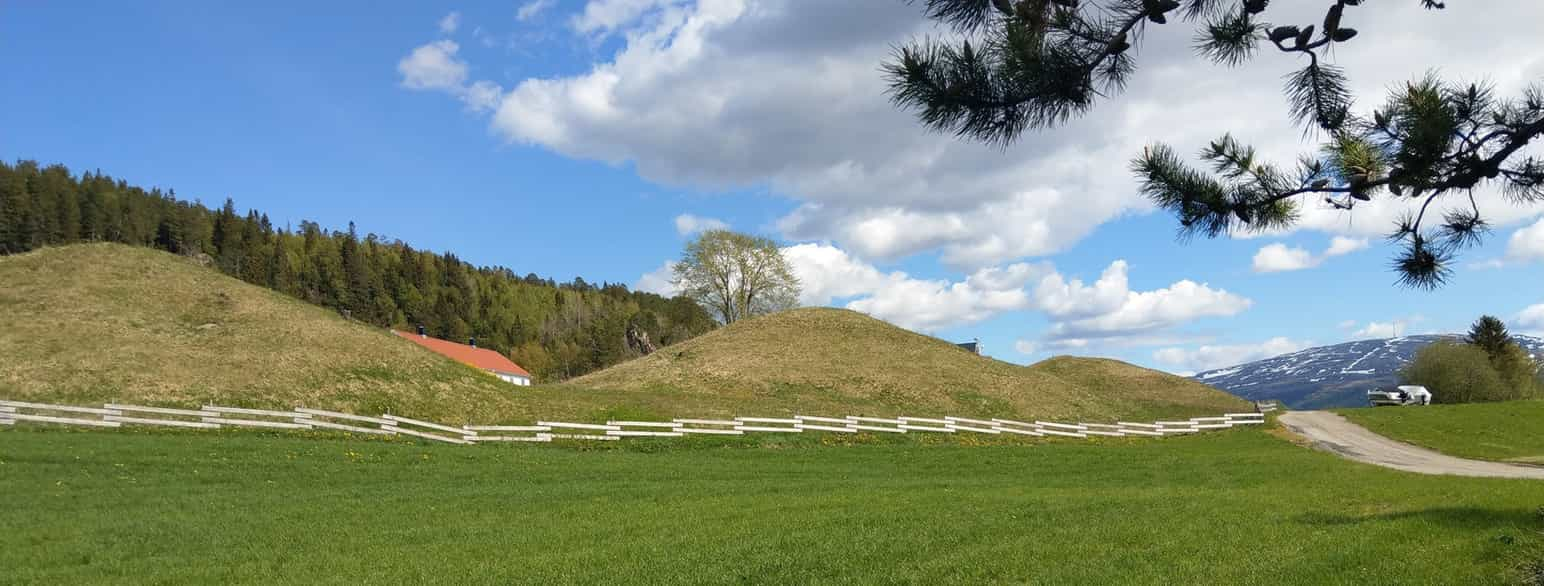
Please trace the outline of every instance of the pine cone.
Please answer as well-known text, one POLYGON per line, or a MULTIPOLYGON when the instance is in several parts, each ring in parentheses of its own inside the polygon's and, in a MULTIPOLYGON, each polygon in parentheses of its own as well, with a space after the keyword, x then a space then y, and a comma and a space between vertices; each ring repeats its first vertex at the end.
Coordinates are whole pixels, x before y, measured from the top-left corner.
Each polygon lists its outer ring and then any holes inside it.
POLYGON ((1130 43, 1128 42, 1126 33, 1122 32, 1121 34, 1111 41, 1109 49, 1109 55, 1118 55, 1124 52, 1130 48, 1130 43))

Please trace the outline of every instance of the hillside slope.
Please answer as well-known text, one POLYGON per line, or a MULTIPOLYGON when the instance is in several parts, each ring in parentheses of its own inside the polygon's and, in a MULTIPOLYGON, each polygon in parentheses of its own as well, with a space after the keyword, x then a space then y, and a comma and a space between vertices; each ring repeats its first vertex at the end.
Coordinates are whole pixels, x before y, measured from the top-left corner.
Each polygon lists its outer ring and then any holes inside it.
POLYGON ((639 393, 660 393, 686 397, 708 397, 722 411, 792 412, 897 415, 944 415, 1103 420, 1216 413, 1247 408, 1246 402, 1193 381, 1112 360, 1060 357, 1026 367, 977 356, 948 343, 896 327, 852 311, 810 307, 740 322, 642 358, 576 379, 573 386, 639 393))
MULTIPOLYGON (((1394 338, 1362 340, 1312 348, 1267 359, 1197 374, 1196 380, 1251 400, 1278 400, 1292 408, 1309 409, 1365 406, 1367 390, 1398 384, 1398 372, 1420 349, 1433 342, 1454 336, 1432 335, 1415 335, 1394 338)), ((1519 335, 1513 337, 1524 349, 1536 356, 1544 356, 1544 339, 1519 335)))
POLYGON ((969 416, 1105 420, 1209 414, 1246 408, 1245 402, 1193 381, 1104 359, 1056 358, 1027 368, 976 356, 949 344, 846 310, 804 309, 748 321, 560 386, 514 387, 392 336, 385 330, 341 318, 336 313, 236 279, 166 252, 112 244, 89 244, 47 249, 0 258, 0 314, 9 317, 0 337, 0 398, 82 404, 114 401, 169 406, 224 405, 277 408, 305 406, 371 414, 389 412, 453 423, 526 422, 539 419, 593 420, 765 414, 969 416))
POLYGON ((47 249, 0 258, 0 315, 6 316, 0 339, 0 398, 84 404, 114 401, 168 405, 217 404, 259 407, 309 406, 367 413, 393 412, 457 421, 509 410, 514 399, 510 386, 391 335, 388 331, 345 320, 333 312, 239 281, 166 252, 113 244, 89 244, 47 249))

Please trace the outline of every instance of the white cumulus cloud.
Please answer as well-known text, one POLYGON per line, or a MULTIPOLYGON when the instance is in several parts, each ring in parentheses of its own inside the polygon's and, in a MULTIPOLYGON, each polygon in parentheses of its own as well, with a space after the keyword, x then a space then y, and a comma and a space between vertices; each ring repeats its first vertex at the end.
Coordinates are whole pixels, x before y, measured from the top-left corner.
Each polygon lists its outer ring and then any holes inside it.
POLYGON ((1252 267, 1255 273, 1265 273, 1295 271, 1316 267, 1330 258, 1345 255, 1369 248, 1369 239, 1335 236, 1322 254, 1316 255, 1306 249, 1299 247, 1290 247, 1281 243, 1273 243, 1261 247, 1253 258, 1252 267))
POLYGON ((402 86, 413 89, 451 90, 462 86, 467 82, 468 66, 456 56, 460 46, 452 40, 440 40, 417 47, 397 63, 397 68, 402 77, 402 86))
POLYGON ((461 46, 452 40, 439 40, 417 47, 398 62, 397 69, 402 78, 401 85, 409 89, 439 91, 457 97, 472 111, 490 111, 501 101, 503 89, 494 82, 483 80, 468 83, 468 64, 457 56, 461 46))
POLYGON ((1283 272, 1301 270, 1318 266, 1319 260, 1309 251, 1299 247, 1292 247, 1279 243, 1273 243, 1262 247, 1253 258, 1253 270, 1258 273, 1283 272))
POLYGON ((803 303, 817 306, 847 299, 845 306, 909 328, 927 331, 976 323, 1009 311, 1038 311, 1054 320, 1044 337, 1050 347, 1087 346, 1089 338, 1104 339, 1131 337, 1159 332, 1204 317, 1235 315, 1251 306, 1248 299, 1184 279, 1165 288, 1148 291, 1132 291, 1129 286, 1126 261, 1113 261, 1093 284, 1065 276, 1049 263, 1021 263, 978 269, 960 281, 915 278, 902 271, 885 272, 829 244, 800 244, 783 249, 803 286, 803 303))
POLYGON ((1219 369, 1300 351, 1312 346, 1311 342, 1297 341, 1282 337, 1276 337, 1256 344, 1215 345, 1203 345, 1195 348, 1175 347, 1167 347, 1155 351, 1153 356, 1156 361, 1171 367, 1196 372, 1219 369))
POLYGON ((1508 241, 1507 254, 1510 258, 1521 261, 1544 260, 1544 218, 1530 226, 1516 230, 1508 241))
POLYGON ((1330 245, 1324 253, 1324 257, 1331 257, 1340 256, 1366 249, 1370 246, 1368 238, 1353 238, 1341 236, 1336 236, 1332 238, 1330 245))
POLYGON ((1352 337, 1357 339, 1374 338, 1391 338, 1411 334, 1410 328, 1412 324, 1421 320, 1417 318, 1406 320, 1397 320, 1386 322, 1373 321, 1367 323, 1352 333, 1352 337))
MULTIPOLYGON (((1223 317, 1235 315, 1244 311, 1252 305, 1252 300, 1190 280, 1181 280, 1165 288, 1142 292, 1126 290, 1121 304, 1112 311, 1080 319, 1056 323, 1048 334, 1054 339, 1085 339, 1116 338, 1157 331, 1205 317, 1223 317)), ((1122 267, 1120 279, 1126 278, 1122 267)))
POLYGON ((1537 335, 1544 336, 1544 303, 1540 303, 1528 307, 1519 313, 1516 320, 1516 324, 1520 330, 1537 335))
POLYGON ((667 261, 658 268, 643 275, 633 284, 632 289, 656 294, 668 297, 673 297, 680 293, 680 289, 674 281, 674 273, 675 261, 667 261))
MULTIPOLYGON (((569 22, 575 35, 617 39, 584 72, 524 80, 501 97, 491 124, 502 137, 577 158, 632 165, 643 178, 657 183, 714 189, 765 188, 800 204, 776 225, 793 241, 830 241, 867 259, 885 261, 931 251, 961 272, 1066 250, 1105 221, 1151 209, 1137 194, 1126 164, 1152 138, 1189 153, 1225 131, 1257 145, 1263 158, 1287 164, 1315 145, 1289 124, 1278 78, 1295 65, 1278 55, 1264 55, 1248 69, 1218 68, 1193 55, 1190 26, 1159 27, 1144 37, 1139 68, 1126 93, 1100 103, 1091 115, 1000 150, 928 131, 888 102, 879 64, 908 37, 940 33, 916 4, 782 0, 590 0, 569 22)), ((1381 41, 1330 56, 1350 74, 1362 108, 1377 104, 1390 86, 1421 75, 1427 64, 1454 79, 1489 79, 1501 95, 1513 95, 1544 63, 1544 51, 1529 23, 1544 20, 1544 3, 1459 4, 1435 14, 1411 2, 1381 8, 1377 18, 1358 21, 1363 35, 1381 41), (1497 69, 1488 54, 1507 54, 1519 67, 1497 69)), ((1352 238, 1329 246, 1334 255, 1355 250, 1366 237, 1386 233, 1411 202, 1382 196, 1346 214, 1304 197, 1299 228, 1352 238)), ((1483 213, 1497 227, 1533 219, 1541 209, 1508 204, 1491 188, 1476 193, 1483 213)), ((1277 2, 1271 17, 1296 23, 1322 18, 1322 6, 1277 2)), ((1466 198, 1450 198, 1433 206, 1435 217, 1466 198)))
POLYGON ((680 235, 684 236, 703 231, 727 229, 730 224, 718 219, 698 216, 691 214, 681 214, 674 219, 675 228, 680 235))
MULTIPOLYGON (((1019 263, 978 269, 961 280, 916 278, 903 271, 884 271, 830 244, 803 243, 781 249, 802 285, 800 302, 805 305, 841 305, 916 331, 929 331, 977 323, 1010 311, 1040 311, 1054 321, 1043 337, 1045 347, 1078 348, 1089 346, 1091 340, 1160 340, 1165 330, 1203 317, 1232 316, 1249 308, 1251 300, 1185 279, 1164 288, 1147 291, 1132 291, 1127 276, 1128 264, 1120 259, 1111 263, 1092 284, 1062 275, 1051 263, 1019 263)), ((674 294, 672 263, 668 262, 640 278, 633 288, 663 294, 674 294)))
POLYGON ((685 3, 681 0, 592 0, 586 3, 584 10, 573 18, 571 24, 576 31, 587 34, 595 33, 604 34, 610 33, 634 22, 651 11, 685 3))

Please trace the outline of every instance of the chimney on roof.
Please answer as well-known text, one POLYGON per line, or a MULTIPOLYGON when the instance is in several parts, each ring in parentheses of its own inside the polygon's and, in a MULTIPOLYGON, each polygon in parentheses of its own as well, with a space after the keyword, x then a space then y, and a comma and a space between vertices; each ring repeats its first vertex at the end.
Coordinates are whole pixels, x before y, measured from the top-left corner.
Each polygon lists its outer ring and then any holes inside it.
POLYGON ((423 325, 419 325, 417 329, 420 336, 421 337, 426 337, 426 333, 425 328, 423 325))
POLYGON ((474 348, 478 347, 477 346, 475 337, 473 337, 469 339, 469 345, 474 348))

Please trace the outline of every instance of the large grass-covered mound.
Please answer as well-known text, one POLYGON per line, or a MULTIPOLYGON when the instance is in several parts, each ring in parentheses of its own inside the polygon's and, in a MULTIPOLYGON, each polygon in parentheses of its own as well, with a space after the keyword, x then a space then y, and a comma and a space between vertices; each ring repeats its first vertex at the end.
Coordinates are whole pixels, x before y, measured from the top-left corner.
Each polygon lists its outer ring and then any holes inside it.
POLYGON ((182 257, 150 249, 110 244, 88 244, 46 249, 0 259, 0 315, 6 316, 0 332, 0 398, 78 404, 116 402, 179 405, 215 404, 275 408, 306 406, 369 413, 393 412, 453 420, 475 418, 481 413, 506 410, 515 399, 511 386, 399 339, 385 330, 346 320, 334 312, 234 279, 182 257))
POLYGON ((947 342, 917 334, 852 311, 810 307, 743 321, 642 358, 576 379, 574 386, 682 397, 708 397, 723 410, 899 415, 936 414, 1099 420, 1173 416, 1234 411, 1248 407, 1245 401, 1191 380, 1107 359, 1057 357, 1026 367, 979 356, 947 342))

